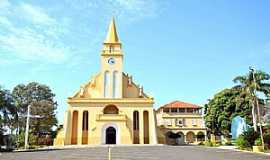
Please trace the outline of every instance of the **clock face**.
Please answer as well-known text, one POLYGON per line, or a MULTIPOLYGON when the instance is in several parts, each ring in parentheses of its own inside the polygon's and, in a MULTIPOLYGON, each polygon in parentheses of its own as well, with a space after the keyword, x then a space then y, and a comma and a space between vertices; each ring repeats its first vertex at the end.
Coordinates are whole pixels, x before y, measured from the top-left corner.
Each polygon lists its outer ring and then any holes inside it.
POLYGON ((109 64, 111 65, 115 64, 115 59, 113 58, 109 58, 108 61, 109 64))

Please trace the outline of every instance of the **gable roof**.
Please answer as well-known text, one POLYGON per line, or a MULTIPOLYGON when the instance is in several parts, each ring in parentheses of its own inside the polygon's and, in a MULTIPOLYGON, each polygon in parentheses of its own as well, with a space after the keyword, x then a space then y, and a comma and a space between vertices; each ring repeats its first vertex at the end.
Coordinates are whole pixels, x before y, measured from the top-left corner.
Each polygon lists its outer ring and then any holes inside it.
POLYGON ((157 110, 160 110, 162 108, 196 108, 194 109, 198 108, 202 108, 201 107, 195 104, 190 103, 186 102, 178 101, 173 101, 173 102, 166 104, 162 106, 157 110))

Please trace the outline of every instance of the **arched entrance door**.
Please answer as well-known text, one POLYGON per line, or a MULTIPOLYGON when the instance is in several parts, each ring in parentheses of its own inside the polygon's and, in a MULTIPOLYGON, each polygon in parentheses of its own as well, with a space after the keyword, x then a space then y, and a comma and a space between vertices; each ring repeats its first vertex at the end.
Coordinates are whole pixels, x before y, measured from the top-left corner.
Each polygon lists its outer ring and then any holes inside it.
POLYGON ((182 132, 174 133, 170 131, 165 134, 166 138, 166 144, 173 145, 179 145, 184 144, 184 134, 182 132))
POLYGON ((186 141, 189 143, 193 143, 195 140, 195 134, 191 131, 187 133, 186 136, 186 141))
POLYGON ((184 134, 182 132, 178 132, 177 134, 178 136, 176 140, 176 144, 179 145, 181 145, 185 143, 184 140, 184 134))
POLYGON ((116 129, 113 127, 108 127, 106 130, 106 144, 116 144, 116 129))

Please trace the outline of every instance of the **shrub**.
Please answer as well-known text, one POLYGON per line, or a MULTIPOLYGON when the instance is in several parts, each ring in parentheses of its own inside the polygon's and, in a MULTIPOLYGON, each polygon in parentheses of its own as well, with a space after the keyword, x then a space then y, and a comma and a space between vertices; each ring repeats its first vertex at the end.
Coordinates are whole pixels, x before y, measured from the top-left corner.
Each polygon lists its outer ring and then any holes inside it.
MULTIPOLYGON (((248 129, 247 131, 243 132, 243 134, 239 136, 236 140, 236 145, 241 149, 248 149, 252 148, 253 144, 254 146, 255 142, 256 138, 257 139, 260 137, 259 134, 260 133, 254 132, 253 128, 248 129)), ((259 144, 259 142, 259 141, 255 143, 259 144)))
POLYGON ((270 146, 270 132, 266 133, 265 133, 263 137, 264 137, 265 146, 266 144, 269 148, 270 146))
POLYGON ((253 128, 249 128, 247 131, 243 132, 243 134, 241 135, 243 135, 245 140, 249 143, 249 146, 247 147, 252 147, 253 146, 256 139, 260 137, 260 136, 258 132, 254 132, 253 128))
MULTIPOLYGON (((16 145, 19 149, 20 148, 23 147, 25 142, 24 143, 25 137, 25 135, 23 131, 22 133, 21 133, 17 136, 16 145)), ((37 136, 36 136, 31 133, 29 133, 28 140, 29 147, 31 148, 31 146, 36 144, 36 142, 37 136)))
POLYGON ((205 146, 209 146, 210 147, 214 146, 213 142, 209 141, 206 141, 205 144, 205 146))
POLYGON ((256 139, 254 144, 256 145, 254 146, 261 146, 262 144, 262 142, 260 138, 258 138, 256 139))
POLYGON ((227 141, 226 143, 225 141, 225 145, 232 145, 232 142, 231 141, 227 141))
POLYGON ((245 149, 249 147, 251 147, 249 142, 247 141, 243 135, 240 135, 236 140, 236 145, 241 149, 245 149))
POLYGON ((205 143, 206 142, 202 141, 197 144, 199 145, 205 145, 205 143))

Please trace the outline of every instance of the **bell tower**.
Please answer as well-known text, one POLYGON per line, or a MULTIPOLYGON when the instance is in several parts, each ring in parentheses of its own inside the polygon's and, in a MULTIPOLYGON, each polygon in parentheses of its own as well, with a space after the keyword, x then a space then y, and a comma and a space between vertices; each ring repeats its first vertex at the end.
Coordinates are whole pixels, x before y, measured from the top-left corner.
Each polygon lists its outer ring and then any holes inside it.
POLYGON ((108 31, 107 36, 103 44, 103 47, 101 53, 101 72, 103 81, 102 90, 103 94, 102 94, 104 98, 122 98, 123 94, 122 87, 122 82, 123 62, 123 57, 122 46, 117 33, 115 22, 114 18, 112 18, 108 31))

